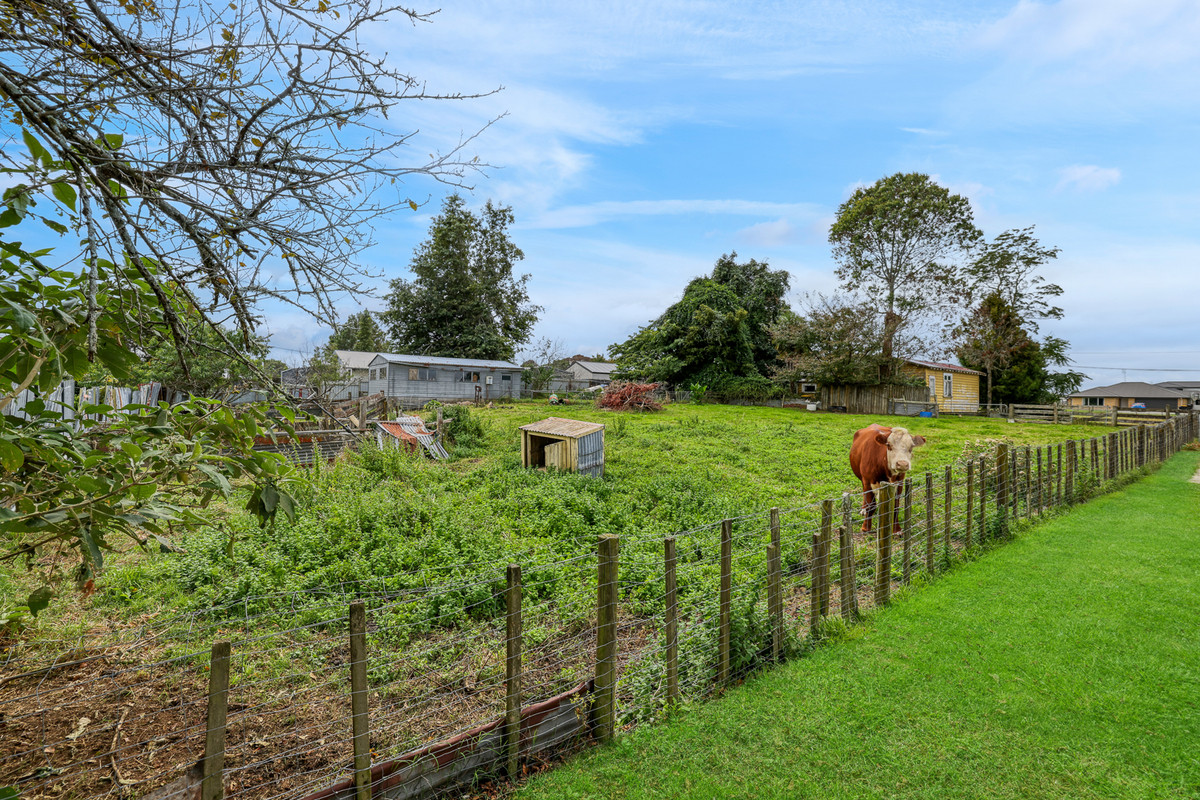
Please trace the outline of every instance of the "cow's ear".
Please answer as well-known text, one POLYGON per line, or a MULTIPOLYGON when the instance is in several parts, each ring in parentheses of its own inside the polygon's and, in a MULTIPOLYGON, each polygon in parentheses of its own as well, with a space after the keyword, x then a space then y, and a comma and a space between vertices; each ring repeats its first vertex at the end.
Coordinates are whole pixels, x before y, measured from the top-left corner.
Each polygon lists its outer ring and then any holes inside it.
POLYGON ((880 444, 887 444, 891 433, 890 429, 886 431, 882 430, 876 431, 875 438, 876 442, 880 444))
POLYGON ((914 447, 921 446, 926 444, 926 439, 923 437, 915 434, 912 438, 914 447))

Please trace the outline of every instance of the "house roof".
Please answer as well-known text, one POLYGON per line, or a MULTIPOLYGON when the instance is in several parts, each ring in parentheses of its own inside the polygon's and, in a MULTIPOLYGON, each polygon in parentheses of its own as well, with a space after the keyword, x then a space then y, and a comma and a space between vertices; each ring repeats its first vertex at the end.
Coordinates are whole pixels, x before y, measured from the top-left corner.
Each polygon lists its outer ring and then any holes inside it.
POLYGON ((536 433, 573 438, 581 437, 604 428, 603 424, 554 417, 550 417, 535 423, 520 426, 520 430, 532 433, 536 433))
POLYGON ((618 368, 618 364, 609 362, 583 361, 578 361, 574 364, 582 369, 593 374, 603 376, 609 376, 618 368))
POLYGON ((1142 398, 1150 399, 1173 398, 1185 398, 1184 394, 1176 390, 1157 385, 1144 382, 1124 382, 1108 386, 1096 387, 1071 394, 1070 397, 1081 397, 1142 398))
POLYGON ((371 362, 378 353, 372 352, 345 350, 334 350, 335 354, 344 367, 351 370, 368 369, 371 362))
POLYGON ((931 369, 942 371, 946 371, 978 375, 983 375, 984 373, 958 365, 946 363, 921 361, 913 359, 907 359, 906 363, 931 369))
POLYGON ((408 354, 377 353, 369 363, 373 364, 381 360, 386 363, 395 363, 422 366, 455 367, 465 368, 472 367, 493 370, 497 369, 512 370, 520 370, 521 367, 511 362, 496 360, 455 358, 408 354))
POLYGON ((1156 384, 1157 386, 1178 391, 1186 391, 1200 389, 1200 380, 1191 380, 1189 381, 1172 381, 1160 382, 1156 384))

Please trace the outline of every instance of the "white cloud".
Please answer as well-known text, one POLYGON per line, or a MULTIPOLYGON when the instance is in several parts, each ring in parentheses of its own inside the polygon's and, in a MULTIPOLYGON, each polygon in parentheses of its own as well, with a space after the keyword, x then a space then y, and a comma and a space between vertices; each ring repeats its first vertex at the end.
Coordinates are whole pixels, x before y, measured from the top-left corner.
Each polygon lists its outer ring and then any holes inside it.
POLYGON ((768 247, 786 245, 796 241, 798 232, 796 227, 786 219, 781 218, 777 220, 759 223, 737 231, 735 235, 739 240, 751 246, 760 247, 768 247))
POLYGON ((1094 165, 1072 165, 1059 170, 1060 179, 1056 188, 1060 190, 1067 188, 1073 188, 1081 191, 1090 192, 1101 191, 1117 184, 1121 179, 1121 171, 1117 168, 1105 168, 1094 165))

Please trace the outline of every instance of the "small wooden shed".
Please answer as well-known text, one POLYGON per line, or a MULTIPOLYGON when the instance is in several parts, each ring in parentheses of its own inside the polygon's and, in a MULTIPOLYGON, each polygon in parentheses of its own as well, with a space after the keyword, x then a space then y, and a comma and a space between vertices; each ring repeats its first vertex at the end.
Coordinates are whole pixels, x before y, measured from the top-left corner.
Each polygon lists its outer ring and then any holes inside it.
POLYGON ((522 462, 524 467, 550 467, 597 477, 604 474, 604 424, 552 417, 541 421, 520 427, 522 438, 521 442, 522 462))

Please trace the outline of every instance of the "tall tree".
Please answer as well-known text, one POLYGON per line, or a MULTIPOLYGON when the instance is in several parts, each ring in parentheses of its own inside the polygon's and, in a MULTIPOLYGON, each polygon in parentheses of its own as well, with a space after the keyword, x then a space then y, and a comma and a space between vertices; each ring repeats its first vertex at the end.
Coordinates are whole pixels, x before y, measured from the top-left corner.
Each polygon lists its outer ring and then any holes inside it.
POLYGON ((922 173, 897 173, 858 190, 840 207, 829 236, 843 289, 869 298, 883 322, 883 368, 889 371, 898 332, 932 313, 948 314, 966 290, 958 264, 981 239, 968 200, 945 189, 922 173))
POLYGON ((748 313, 737 294, 731 289, 708 278, 696 278, 689 283, 681 300, 671 306, 658 318, 622 343, 611 345, 609 353, 620 365, 619 374, 623 377, 682 385, 692 382, 703 383, 714 389, 727 379, 761 377, 756 367, 748 313))
POLYGON ((1034 226, 1006 231, 982 247, 978 255, 966 268, 966 276, 974 296, 980 298, 996 295, 1014 311, 1031 334, 1037 334, 1040 320, 1063 318, 1063 309, 1053 304, 1053 299, 1064 293, 1061 287, 1046 280, 1038 271, 1059 255, 1059 248, 1045 247, 1033 236, 1034 226))
POLYGON ((882 361, 883 324, 872 306, 848 296, 806 295, 803 304, 803 314, 786 310, 770 330, 783 365, 774 371, 775 381, 789 385, 808 382, 832 385, 877 383, 884 371, 882 361))
POLYGON ((1028 335, 1022 328, 1020 318, 1013 307, 998 293, 993 292, 986 297, 966 318, 956 329, 958 341, 957 354, 964 365, 985 372, 987 405, 992 405, 993 395, 993 384, 997 371, 1009 365, 1015 354, 1033 344, 1028 335))
POLYGON ((776 357, 776 352, 770 332, 770 327, 788 307, 784 299, 789 288, 790 276, 786 270, 771 270, 767 262, 758 262, 754 258, 744 263, 738 263, 736 251, 720 257, 714 266, 711 278, 714 282, 730 289, 739 297, 743 308, 747 311, 747 329, 754 352, 754 362, 762 374, 768 374, 776 357))
POLYGON ((394 279, 387 297, 388 307, 382 315, 398 351, 436 356, 512 360, 518 347, 528 341, 542 308, 530 302, 526 286, 530 275, 514 276, 512 267, 525 256, 509 238, 507 229, 514 219, 510 207, 496 207, 489 201, 479 214, 472 213, 458 194, 447 197, 440 214, 432 220, 428 240, 418 247, 410 265, 414 280, 394 279))
POLYGON ((373 313, 368 310, 363 310, 349 316, 346 321, 331 336, 326 346, 334 350, 347 350, 363 352, 387 352, 389 347, 386 334, 376 321, 373 313))

